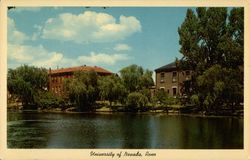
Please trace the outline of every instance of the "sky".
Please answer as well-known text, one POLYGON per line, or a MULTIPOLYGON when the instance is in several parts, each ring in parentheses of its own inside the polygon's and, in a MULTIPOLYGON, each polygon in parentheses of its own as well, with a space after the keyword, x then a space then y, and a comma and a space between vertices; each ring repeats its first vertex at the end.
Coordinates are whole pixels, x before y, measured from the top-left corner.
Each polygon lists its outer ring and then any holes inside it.
POLYGON ((181 59, 178 30, 185 18, 187 8, 181 7, 108 7, 106 8, 100 7, 18 7, 8 11, 8 68, 15 68, 24 64, 54 69, 85 65, 102 67, 112 72, 117 73, 124 67, 134 64, 153 71, 157 68, 174 61, 176 57, 181 59))

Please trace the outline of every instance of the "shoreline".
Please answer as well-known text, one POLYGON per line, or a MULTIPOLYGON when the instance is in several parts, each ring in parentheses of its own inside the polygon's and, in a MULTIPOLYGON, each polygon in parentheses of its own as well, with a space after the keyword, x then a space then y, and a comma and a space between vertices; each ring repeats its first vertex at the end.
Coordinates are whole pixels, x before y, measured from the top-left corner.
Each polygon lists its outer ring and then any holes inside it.
POLYGON ((225 118, 236 118, 243 119, 244 117, 244 115, 207 115, 200 113, 182 113, 178 111, 170 111, 167 113, 166 111, 162 110, 153 111, 139 112, 118 111, 111 111, 113 110, 105 111, 98 110, 96 111, 84 111, 86 112, 78 111, 68 111, 64 110, 48 109, 33 110, 25 109, 12 109, 8 108, 7 111, 8 112, 23 112, 30 113, 28 112, 46 113, 65 114, 122 114, 127 113, 125 114, 141 115, 145 115, 152 114, 159 115, 178 116, 185 116, 194 117, 213 118, 220 118, 218 117, 225 118))

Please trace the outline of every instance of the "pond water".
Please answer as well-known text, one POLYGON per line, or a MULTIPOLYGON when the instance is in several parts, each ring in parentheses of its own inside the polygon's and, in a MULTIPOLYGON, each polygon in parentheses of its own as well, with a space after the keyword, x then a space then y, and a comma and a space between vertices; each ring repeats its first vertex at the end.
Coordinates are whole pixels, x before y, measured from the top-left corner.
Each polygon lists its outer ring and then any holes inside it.
POLYGON ((179 115, 153 114, 142 114, 120 113, 107 114, 83 113, 50 113, 28 112, 8 112, 7 132, 7 140, 8 148, 83 148, 121 148, 132 149, 136 148, 141 149, 147 148, 152 149, 243 149, 243 119, 230 117, 200 117, 179 115))

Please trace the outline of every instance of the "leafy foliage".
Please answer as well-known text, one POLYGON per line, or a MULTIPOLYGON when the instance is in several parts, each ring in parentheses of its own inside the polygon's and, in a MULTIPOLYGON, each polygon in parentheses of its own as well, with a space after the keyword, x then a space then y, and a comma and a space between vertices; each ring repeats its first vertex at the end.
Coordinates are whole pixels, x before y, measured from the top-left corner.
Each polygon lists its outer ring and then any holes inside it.
POLYGON ((65 104, 64 100, 61 97, 55 96, 52 92, 48 91, 39 91, 34 98, 36 103, 36 106, 42 108, 48 108, 59 107, 63 108, 65 104))
POLYGON ((122 71, 123 75, 123 78, 121 78, 117 75, 113 75, 109 76, 99 77, 95 71, 87 72, 75 72, 72 78, 68 79, 64 79, 64 92, 63 96, 56 96, 51 92, 47 90, 48 82, 48 77, 47 70, 43 68, 38 68, 30 66, 25 65, 14 69, 10 69, 8 73, 8 90, 13 96, 17 97, 22 101, 24 105, 31 105, 36 107, 34 108, 49 108, 58 107, 63 108, 67 105, 71 106, 74 105, 81 111, 91 111, 95 109, 95 105, 97 100, 108 100, 111 107, 113 102, 119 102, 119 104, 128 105, 134 109, 131 110, 136 111, 147 105, 148 101, 148 97, 150 97, 150 91, 147 87, 153 84, 152 76, 152 72, 148 70, 143 70, 143 68, 135 65, 131 67, 127 67, 122 71), (136 77, 136 81, 131 85, 127 83, 135 77, 136 77), (129 94, 131 90, 135 90, 138 92, 133 92, 133 94, 129 94), (133 103, 136 106, 132 107, 133 103), (133 71, 137 72, 135 75, 133 71))
POLYGON ((120 73, 122 81, 123 82, 126 89, 129 93, 137 91, 137 92, 143 89, 148 88, 154 84, 152 77, 152 71, 146 70, 145 70, 140 66, 135 65, 131 65, 129 66, 124 68, 120 70, 120 73))
POLYGON ((144 108, 147 104, 148 102, 148 98, 142 94, 138 92, 133 92, 129 94, 127 98, 127 105, 129 110, 136 111, 144 109, 144 108))
POLYGON ((243 77, 241 73, 240 66, 243 66, 243 53, 244 25, 243 21, 244 17, 244 12, 243 8, 234 8, 230 10, 229 16, 228 14, 227 8, 197 8, 196 13, 190 9, 187 10, 186 18, 178 30, 180 38, 180 43, 181 47, 180 51, 183 55, 180 65, 181 69, 186 69, 188 67, 194 71, 192 77, 191 82, 185 86, 190 86, 192 88, 192 92, 187 92, 192 103, 204 106, 204 110, 215 110, 224 105, 229 105, 234 106, 243 101, 243 77))
POLYGON ((156 106, 157 103, 161 105, 166 105, 167 103, 168 94, 163 90, 156 90, 156 91, 152 99, 153 102, 156 106))
POLYGON ((123 83, 128 94, 127 97, 127 105, 130 110, 137 110, 141 109, 146 106, 150 99, 151 94, 149 88, 150 86, 154 85, 154 83, 152 77, 152 71, 146 70, 148 69, 144 70, 141 66, 134 65, 130 65, 120 70, 120 74, 122 82, 123 83))
POLYGON ((98 88, 97 77, 98 79, 97 73, 92 71, 88 72, 82 72, 80 71, 75 73, 73 78, 71 79, 67 79, 64 84, 65 90, 69 96, 70 101, 76 105, 81 111, 87 111, 95 109, 93 107, 95 103, 95 102, 98 98, 98 88))
POLYGON ((168 93, 167 93, 163 90, 159 89, 161 90, 156 90, 156 91, 153 97, 152 96, 152 101, 155 106, 156 104, 162 106, 160 107, 165 107, 170 105, 179 104, 180 102, 179 98, 177 97, 174 98, 174 97, 168 95, 168 93))
POLYGON ((112 106, 112 102, 119 101, 119 102, 123 102, 124 101, 124 97, 127 95, 126 90, 120 78, 116 75, 110 75, 112 76, 101 77, 98 82, 99 86, 100 93, 100 97, 105 100, 109 100, 110 104, 110 106, 112 106))
POLYGON ((44 91, 47 89, 47 85, 48 79, 47 70, 44 68, 38 68, 31 66, 24 65, 14 69, 9 69, 8 72, 7 83, 8 91, 12 94, 16 95, 23 102, 24 106, 30 105, 34 105, 36 103, 34 98, 40 91, 44 91))

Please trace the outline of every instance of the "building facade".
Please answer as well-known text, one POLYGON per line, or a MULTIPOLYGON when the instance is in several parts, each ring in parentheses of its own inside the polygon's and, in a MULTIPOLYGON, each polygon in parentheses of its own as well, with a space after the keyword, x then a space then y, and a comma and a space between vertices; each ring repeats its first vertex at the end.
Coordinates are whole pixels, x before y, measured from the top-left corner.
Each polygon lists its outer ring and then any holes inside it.
POLYGON ((184 70, 186 71, 180 70, 178 70, 178 69, 175 62, 173 62, 158 68, 156 70, 155 68, 156 76, 156 88, 157 90, 161 89, 168 93, 169 95, 174 97, 178 96, 182 96, 182 92, 183 82, 185 81, 189 81, 191 78, 191 71, 189 70, 184 70))
POLYGON ((93 71, 97 73, 98 75, 103 76, 107 76, 113 74, 113 73, 103 68, 95 66, 94 67, 90 66, 88 66, 84 65, 84 66, 73 67, 69 68, 65 68, 57 69, 53 70, 49 69, 49 74, 48 72, 49 78, 49 82, 48 86, 49 90, 53 92, 54 94, 58 96, 62 96, 64 92, 63 89, 63 84, 64 79, 71 78, 73 78, 74 74, 74 72, 81 71, 86 72, 93 71))

